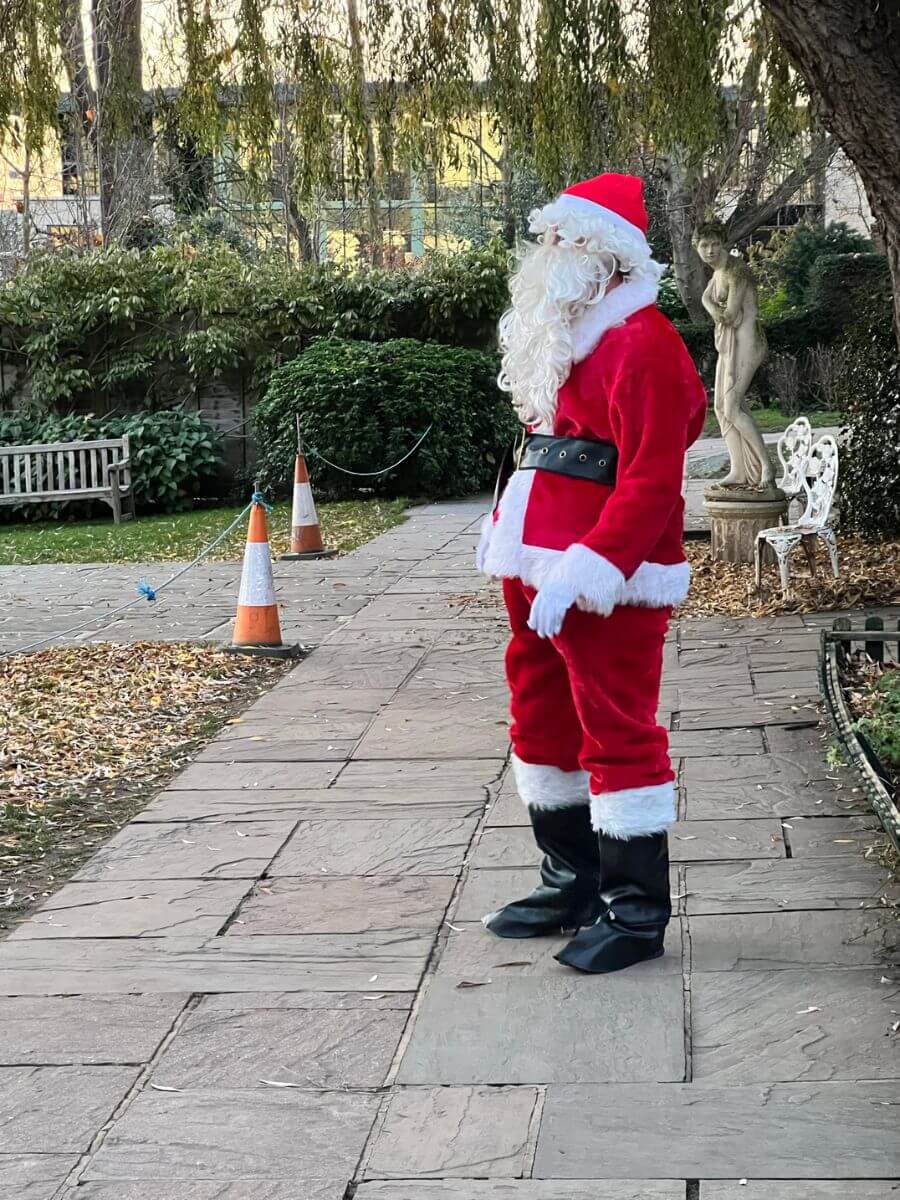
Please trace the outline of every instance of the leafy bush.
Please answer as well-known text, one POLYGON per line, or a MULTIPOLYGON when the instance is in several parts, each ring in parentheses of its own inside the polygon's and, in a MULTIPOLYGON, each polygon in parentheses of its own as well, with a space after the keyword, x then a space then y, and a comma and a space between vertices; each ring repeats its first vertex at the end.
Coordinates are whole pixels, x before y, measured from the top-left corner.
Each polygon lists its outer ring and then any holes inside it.
POLYGON ((299 268, 268 257, 253 263, 228 240, 198 239, 186 232, 181 241, 140 251, 115 248, 89 256, 62 251, 32 255, 27 266, 0 293, 0 332, 19 369, 16 388, 38 407, 89 406, 169 407, 190 397, 198 383, 232 369, 254 376, 261 392, 271 368, 301 352, 311 339, 328 334, 371 340, 412 337, 474 347, 491 345, 497 320, 507 301, 505 248, 495 244, 465 254, 430 258, 419 266, 394 272, 312 265, 299 268))
POLYGON ((889 279, 889 270, 886 257, 875 253, 821 255, 811 266, 804 301, 808 309, 820 313, 829 326, 837 332, 856 319, 859 311, 859 301, 877 289, 889 279))
POLYGON ((687 310, 679 294, 674 274, 668 273, 661 279, 657 303, 659 309, 673 321, 677 320, 681 321, 689 319, 687 310))
POLYGON ((896 769, 900 768, 900 668, 889 668, 880 677, 867 696, 868 715, 854 723, 854 728, 862 733, 884 766, 896 769))
POLYGON ((781 273, 790 302, 796 305, 808 303, 807 290, 815 263, 823 256, 866 254, 872 250, 872 244, 868 238, 852 230, 844 222, 834 222, 825 228, 806 224, 799 224, 785 240, 779 256, 781 273))
POLYGON ((509 402, 496 385, 497 363, 492 354, 405 339, 374 343, 324 338, 272 374, 265 399, 256 407, 255 422, 259 452, 258 473, 265 486, 281 491, 292 477, 298 416, 308 448, 351 471, 377 471, 403 458, 430 424, 434 427, 419 449, 395 471, 377 478, 355 478, 331 469, 312 453, 308 461, 314 484, 322 494, 337 498, 355 495, 363 485, 382 495, 444 497, 467 494, 491 487, 500 455, 513 438, 518 425, 509 402))
POLYGON ((874 538, 900 535, 900 363, 893 331, 890 290, 884 288, 870 298, 858 322, 852 327, 843 346, 837 384, 848 426, 848 442, 841 459, 841 518, 843 526, 874 538))
MULTIPOLYGON (((191 506, 192 499, 207 495, 221 465, 217 434, 195 414, 179 410, 98 417, 78 414, 48 416, 27 410, 0 416, 0 445, 48 443, 130 436, 133 486, 136 504, 140 509, 170 512, 191 506)), ((58 516, 64 509, 69 514, 90 507, 81 502, 61 504, 10 506, 0 509, 1 514, 30 519, 58 516)))

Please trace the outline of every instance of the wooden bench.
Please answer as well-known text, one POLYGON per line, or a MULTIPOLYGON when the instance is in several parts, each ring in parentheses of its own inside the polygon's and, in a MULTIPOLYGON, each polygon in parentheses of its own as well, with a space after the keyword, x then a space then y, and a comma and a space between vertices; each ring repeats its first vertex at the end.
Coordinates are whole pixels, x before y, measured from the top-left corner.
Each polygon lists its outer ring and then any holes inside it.
POLYGON ((0 505, 13 505, 100 498, 111 506, 116 523, 135 515, 131 475, 129 436, 116 439, 0 447, 0 505), (123 502, 127 499, 129 512, 123 514, 123 502))

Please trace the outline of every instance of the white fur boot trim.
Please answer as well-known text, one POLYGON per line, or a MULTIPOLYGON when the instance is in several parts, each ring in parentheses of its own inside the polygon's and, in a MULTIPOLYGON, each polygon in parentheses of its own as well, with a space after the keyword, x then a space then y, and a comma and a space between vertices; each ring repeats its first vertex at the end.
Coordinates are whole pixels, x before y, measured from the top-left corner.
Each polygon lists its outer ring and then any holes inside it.
POLYGON ((513 753, 512 763, 518 794, 526 805, 537 808, 550 809, 589 804, 589 774, 581 770, 566 771, 550 765, 526 763, 513 753))
POLYGON ((663 784, 624 789, 616 791, 591 795, 591 815, 593 828, 609 837, 625 840, 664 832, 674 822, 676 815, 675 791, 673 782, 663 784))

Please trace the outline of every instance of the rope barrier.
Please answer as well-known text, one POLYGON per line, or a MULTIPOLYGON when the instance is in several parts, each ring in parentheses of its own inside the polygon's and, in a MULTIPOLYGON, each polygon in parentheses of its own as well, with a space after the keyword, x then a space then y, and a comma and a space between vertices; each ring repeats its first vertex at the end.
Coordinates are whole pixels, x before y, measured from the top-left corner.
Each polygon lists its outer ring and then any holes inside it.
POLYGON ((412 448, 400 459, 390 466, 377 471, 363 472, 350 470, 330 461, 312 447, 307 447, 305 452, 317 458, 331 468, 349 476, 371 478, 386 474, 396 469, 411 457, 423 443, 434 427, 432 423, 420 437, 412 448))
POLYGON ((137 585, 138 596, 113 610, 90 617, 76 625, 62 631, 55 632, 48 637, 0 654, 0 659, 4 659, 16 654, 28 653, 88 628, 96 622, 101 622, 101 626, 108 623, 121 613, 126 611, 145 600, 149 602, 155 601, 159 593, 200 563, 237 528, 255 503, 260 503, 269 508, 262 493, 255 491, 250 502, 218 536, 198 553, 193 560, 175 572, 155 589, 145 579, 141 579, 137 585))

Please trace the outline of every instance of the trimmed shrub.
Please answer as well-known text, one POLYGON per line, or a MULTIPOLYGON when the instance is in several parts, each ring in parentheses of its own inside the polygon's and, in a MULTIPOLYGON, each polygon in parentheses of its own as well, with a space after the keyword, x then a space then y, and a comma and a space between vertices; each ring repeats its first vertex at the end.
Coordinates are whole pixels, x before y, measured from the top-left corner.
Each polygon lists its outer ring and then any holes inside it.
POLYGON ((267 488, 282 492, 292 478, 298 416, 307 447, 346 469, 361 472, 377 471, 403 458, 430 424, 433 431, 410 458, 389 475, 367 478, 347 476, 325 465, 313 452, 308 459, 312 479, 319 493, 336 498, 352 496, 365 486, 380 495, 441 498, 483 491, 492 485, 500 457, 519 427, 510 404, 496 385, 497 361, 491 354, 402 338, 378 344, 325 338, 273 373, 266 396, 255 410, 259 478, 267 488))
MULTIPOLYGON (((92 415, 45 415, 26 410, 0 416, 0 445, 48 443, 129 436, 131 440, 132 472, 135 501, 139 509, 162 512, 171 512, 190 507, 194 499, 208 495, 220 469, 220 452, 217 434, 195 414, 179 410, 96 417, 92 415)), ((88 512, 94 506, 89 502, 78 501, 43 505, 3 506, 0 513, 19 519, 43 519, 49 516, 88 512)))
POLYGON ((798 305, 808 303, 807 291, 815 264, 823 256, 866 254, 872 250, 872 242, 863 235, 852 230, 843 222, 833 222, 825 228, 806 224, 797 225, 784 242, 778 253, 780 270, 790 302, 798 305))
POLYGON ((842 526, 874 539, 900 535, 900 362, 893 330, 890 290, 885 288, 870 298, 859 321, 852 327, 844 344, 837 384, 847 421, 847 443, 841 458, 840 485, 842 526))
POLYGON ((874 253, 830 254, 821 256, 812 264, 805 296, 806 308, 819 312, 824 320, 837 333, 858 317, 860 300, 882 287, 889 279, 887 257, 874 253))

